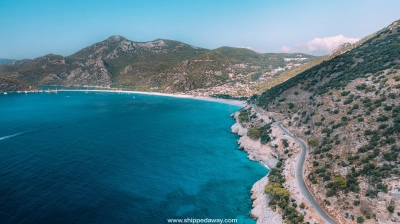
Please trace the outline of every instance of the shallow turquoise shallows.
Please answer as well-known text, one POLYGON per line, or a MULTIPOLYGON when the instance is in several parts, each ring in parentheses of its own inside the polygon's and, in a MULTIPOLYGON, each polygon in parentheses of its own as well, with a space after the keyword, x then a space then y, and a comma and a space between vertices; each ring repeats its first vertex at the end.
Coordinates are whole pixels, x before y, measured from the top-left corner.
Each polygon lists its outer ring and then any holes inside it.
POLYGON ((237 144, 238 136, 231 133, 230 128, 235 121, 229 116, 240 107, 213 102, 158 96, 96 92, 61 92, 57 93, 12 93, 0 96, 0 223, 167 223, 167 219, 182 218, 238 218, 240 223, 255 223, 248 216, 251 209, 250 191, 252 184, 269 172, 260 163, 249 161, 246 153, 239 150, 237 144))

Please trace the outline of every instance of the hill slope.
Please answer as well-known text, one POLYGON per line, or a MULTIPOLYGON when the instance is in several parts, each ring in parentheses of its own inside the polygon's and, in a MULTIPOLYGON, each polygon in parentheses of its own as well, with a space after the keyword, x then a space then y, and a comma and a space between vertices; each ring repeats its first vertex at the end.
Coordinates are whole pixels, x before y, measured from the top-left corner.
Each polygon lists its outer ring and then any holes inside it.
POLYGON ((374 218, 381 223, 400 222, 400 217, 393 214, 400 212, 400 161, 399 157, 400 145, 400 20, 395 22, 370 36, 358 45, 345 49, 343 53, 333 57, 266 91, 257 99, 256 104, 266 110, 278 113, 286 117, 283 123, 291 132, 309 142, 309 158, 306 162, 306 181, 321 205, 329 212, 339 211, 342 216, 336 217, 337 221, 345 222, 351 216, 355 217, 374 218))
MULTIPOLYGON (((212 50, 192 46, 176 41, 159 39, 148 42, 134 42, 120 36, 112 36, 106 40, 92 45, 66 57, 51 54, 31 60, 23 60, 0 66, 0 75, 20 80, 35 85, 100 86, 107 86, 134 90, 168 92, 186 92, 192 90, 219 86, 229 83, 237 83, 262 82, 266 81, 274 69, 287 67, 286 69, 304 64, 315 58, 309 55, 285 54, 260 54, 247 49, 224 47, 212 50), (285 60, 285 58, 303 58, 295 64, 285 60)), ((245 94, 250 95, 250 90, 245 94)))

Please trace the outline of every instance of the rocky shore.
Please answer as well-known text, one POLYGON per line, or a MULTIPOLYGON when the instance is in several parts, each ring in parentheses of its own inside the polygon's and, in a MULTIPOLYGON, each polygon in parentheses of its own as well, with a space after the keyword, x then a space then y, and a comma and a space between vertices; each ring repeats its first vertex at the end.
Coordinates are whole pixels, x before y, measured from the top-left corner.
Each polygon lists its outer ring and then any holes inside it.
MULTIPOLYGON (((239 111, 231 115, 235 118, 236 122, 231 128, 232 132, 241 136, 238 142, 239 148, 247 152, 249 160, 258 161, 265 165, 268 169, 275 168, 279 158, 283 156, 285 157, 284 168, 283 173, 286 178, 285 188, 289 190, 292 198, 293 198, 299 206, 303 202, 305 205, 304 209, 299 209, 299 212, 303 214, 305 222, 314 223, 325 223, 315 212, 304 197, 300 192, 298 182, 295 176, 296 169, 300 152, 300 146, 292 138, 287 138, 281 130, 273 125, 271 127, 271 136, 273 140, 268 144, 263 145, 259 140, 254 140, 247 136, 247 129, 238 121, 239 111), (288 157, 284 152, 284 148, 282 142, 283 138, 288 141, 289 147, 285 148, 292 155, 288 157)), ((283 223, 282 215, 279 210, 273 211, 271 207, 268 205, 269 201, 268 196, 264 194, 264 188, 268 183, 268 174, 254 184, 250 192, 253 203, 250 216, 258 222, 256 223, 283 223)), ((271 122, 270 114, 264 111, 260 113, 256 113, 257 117, 257 120, 266 123, 271 122)))
MULTIPOLYGON (((278 161, 273 155, 274 153, 269 146, 262 145, 260 141, 254 140, 247 136, 247 128, 245 128, 239 123, 238 118, 239 112, 234 113, 236 114, 231 115, 236 119, 236 123, 231 127, 232 132, 237 134, 242 137, 238 140, 239 148, 247 152, 249 159, 255 161, 259 161, 263 164, 269 169, 276 166, 276 164, 278 161)), ((264 193, 264 188, 267 183, 268 185, 268 175, 267 175, 261 179, 254 184, 251 190, 251 199, 253 202, 252 208, 250 215, 253 219, 257 220, 257 223, 282 223, 282 217, 279 213, 272 210, 268 205, 269 200, 264 193)))

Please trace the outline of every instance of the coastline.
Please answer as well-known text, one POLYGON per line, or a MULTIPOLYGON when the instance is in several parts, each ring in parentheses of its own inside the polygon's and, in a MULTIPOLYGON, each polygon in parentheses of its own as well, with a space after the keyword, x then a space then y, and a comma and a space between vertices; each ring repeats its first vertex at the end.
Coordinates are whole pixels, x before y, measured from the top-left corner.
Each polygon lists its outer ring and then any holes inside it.
MULTIPOLYGON (((260 141, 254 140, 247 136, 247 128, 242 126, 238 119, 239 111, 231 115, 236 119, 236 123, 231 127, 231 131, 242 137, 238 141, 239 149, 246 151, 248 154, 247 159, 254 161, 258 161, 270 171, 271 169, 275 167, 278 160, 274 158, 272 149, 267 145, 262 145, 260 141)), ((268 183, 268 178, 269 172, 262 178, 254 183, 250 191, 251 195, 252 205, 252 209, 250 212, 250 217, 254 219, 258 223, 282 223, 283 221, 282 216, 277 212, 272 210, 268 205, 269 199, 264 193, 264 188, 268 183)), ((265 120, 267 123, 269 119, 263 116, 265 120)))
MULTIPOLYGON (((231 115, 235 118, 236 122, 231 128, 232 132, 241 136, 238 142, 239 148, 247 152, 249 160, 260 162, 270 170, 276 167, 277 159, 281 155, 285 155, 284 150, 287 150, 293 155, 284 160, 284 166, 283 175, 286 177, 285 188, 289 190, 292 198, 293 198, 299 206, 303 202, 305 205, 304 209, 300 209, 299 212, 304 215, 304 222, 317 223, 325 223, 325 221, 321 218, 319 216, 308 202, 304 195, 300 191, 299 184, 295 176, 297 164, 298 164, 301 150, 300 145, 293 139, 286 135, 275 125, 271 125, 271 136, 273 139, 268 145, 262 145, 260 140, 254 140, 247 136, 247 128, 243 127, 238 119, 239 111, 231 115), (287 140, 289 147, 285 148, 282 142, 283 138, 287 140)), ((269 200, 268 195, 264 194, 264 188, 268 183, 269 172, 268 174, 255 183, 254 183, 250 192, 253 203, 250 215, 257 223, 283 223, 283 219, 280 210, 274 211, 269 205, 269 200)), ((257 112, 250 104, 248 107, 257 115, 257 119, 262 120, 266 123, 271 122, 274 114, 264 111, 257 112)))
POLYGON ((221 103, 238 106, 243 107, 247 105, 246 101, 233 100, 225 99, 211 98, 213 97, 198 96, 182 94, 171 94, 155 92, 148 92, 134 91, 130 91, 120 90, 122 91, 116 90, 58 90, 56 91, 63 92, 108 92, 113 93, 138 94, 147 95, 164 96, 169 97, 184 98, 198 100, 208 101, 221 103))

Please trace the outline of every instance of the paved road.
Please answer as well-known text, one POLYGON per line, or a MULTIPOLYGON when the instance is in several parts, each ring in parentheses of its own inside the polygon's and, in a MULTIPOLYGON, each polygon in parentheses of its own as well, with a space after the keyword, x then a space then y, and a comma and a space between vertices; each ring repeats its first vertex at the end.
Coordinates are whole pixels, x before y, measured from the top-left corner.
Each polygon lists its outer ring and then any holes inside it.
POLYGON ((295 137, 288 132, 288 131, 281 127, 280 122, 275 122, 274 124, 285 133, 286 136, 295 140, 300 144, 302 150, 299 159, 298 166, 295 173, 297 179, 299 184, 301 193, 305 196, 307 200, 314 209, 327 223, 331 223, 334 224, 336 223, 319 205, 315 200, 309 191, 305 184, 303 177, 303 167, 305 159, 306 153, 307 148, 303 141, 295 137))

